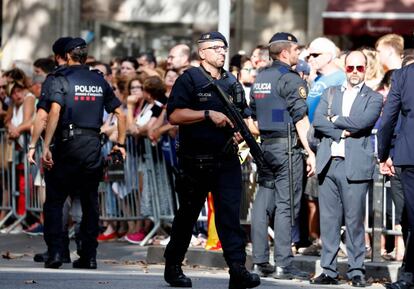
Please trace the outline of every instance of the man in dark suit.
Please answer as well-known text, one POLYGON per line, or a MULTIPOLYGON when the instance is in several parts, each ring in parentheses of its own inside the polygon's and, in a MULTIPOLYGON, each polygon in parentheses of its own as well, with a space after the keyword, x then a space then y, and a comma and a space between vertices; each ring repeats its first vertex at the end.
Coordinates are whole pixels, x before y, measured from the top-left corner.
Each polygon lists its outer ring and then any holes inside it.
POLYGON ((313 284, 338 284, 338 275, 336 259, 340 242, 340 233, 343 217, 345 220, 349 270, 346 276, 352 280, 353 287, 366 287, 364 260, 365 254, 364 225, 365 203, 366 194, 372 181, 376 162, 370 140, 371 131, 380 114, 382 103, 382 96, 364 84, 365 70, 367 61, 365 55, 359 51, 352 51, 345 58, 347 81, 341 86, 336 86, 325 91, 316 110, 313 124, 316 130, 323 136, 317 151, 316 162, 316 171, 318 175, 320 196, 319 197, 322 249, 321 254, 321 265, 323 273, 309 282, 313 284), (331 109, 328 109, 329 97, 331 101, 331 109))
POLYGON ((412 148, 414 141, 414 97, 413 93, 414 89, 414 82, 412 81, 414 76, 414 65, 409 65, 393 72, 391 87, 383 112, 381 126, 378 135, 378 155, 380 162, 380 169, 381 173, 391 176, 395 174, 394 166, 401 167, 401 176, 405 198, 405 203, 408 220, 408 229, 409 233, 406 245, 406 249, 405 264, 403 265, 402 272, 398 281, 385 286, 391 289, 407 289, 414 286, 414 219, 414 151, 412 148), (390 158, 390 151, 392 139, 399 115, 401 120, 401 126, 394 143, 393 159, 390 158))

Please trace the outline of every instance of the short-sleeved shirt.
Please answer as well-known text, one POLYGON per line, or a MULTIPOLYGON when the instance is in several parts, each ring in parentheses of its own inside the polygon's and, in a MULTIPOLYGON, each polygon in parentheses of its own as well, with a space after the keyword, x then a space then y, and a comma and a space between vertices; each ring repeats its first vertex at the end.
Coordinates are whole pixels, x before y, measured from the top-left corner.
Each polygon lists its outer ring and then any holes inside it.
POLYGON ((99 129, 102 124, 103 110, 111 114, 115 109, 121 105, 120 101, 115 95, 112 88, 103 77, 103 76, 94 70, 89 70, 88 66, 78 65, 67 67, 71 73, 62 72, 60 75, 56 75, 51 84, 49 98, 49 103, 57 102, 62 107, 62 112, 60 120, 60 124, 65 126, 67 122, 72 122, 68 118, 73 116, 73 123, 79 127, 99 129), (81 87, 98 87, 102 88, 102 93, 99 89, 98 95, 81 87), (78 94, 70 95, 71 87, 78 85, 80 88, 78 94), (94 102, 99 97, 103 97, 103 101, 102 105, 94 106, 94 102), (74 109, 68 108, 68 105, 74 101, 78 106, 74 109), (67 98, 72 98, 73 96, 74 100, 67 98))
POLYGON ((293 71, 289 65, 281 61, 275 60, 270 67, 263 69, 258 75, 251 91, 250 98, 251 96, 250 104, 253 119, 258 121, 260 133, 262 137, 287 137, 287 122, 295 123, 302 119, 307 113, 307 108, 305 100, 307 93, 307 86, 303 79, 299 76, 297 72, 293 71))
POLYGON ((326 75, 322 75, 317 77, 312 84, 306 101, 308 106, 309 114, 309 119, 311 123, 313 122, 314 114, 318 104, 319 104, 320 98, 325 90, 330 87, 335 86, 341 85, 346 80, 346 76, 343 70, 338 69, 338 70, 332 73, 326 75))
POLYGON ((162 111, 166 106, 168 99, 164 94, 161 98, 160 96, 157 100, 155 100, 154 104, 151 109, 152 113, 152 117, 156 117, 157 118, 161 115, 162 111))
POLYGON ((41 92, 37 104, 37 110, 42 109, 46 111, 47 112, 49 112, 50 108, 50 101, 49 97, 51 92, 51 86, 53 82, 55 77, 55 73, 57 73, 61 70, 65 68, 65 66, 59 66, 51 73, 48 74, 45 80, 42 85, 41 92))
MULTIPOLYGON (((167 109, 168 118, 175 109, 182 109, 186 108, 199 111, 212 110, 225 113, 225 109, 217 93, 211 85, 209 85, 209 81, 199 68, 192 67, 186 70, 175 82, 168 100, 167 109)), ((194 155, 220 154, 227 143, 233 134, 232 130, 228 128, 219 128, 210 120, 205 120, 191 124, 179 125, 179 147, 180 153, 194 155)), ((225 71, 223 69, 222 76, 219 80, 214 80, 215 84, 219 85, 226 93, 232 94, 231 86, 236 80, 225 71)))

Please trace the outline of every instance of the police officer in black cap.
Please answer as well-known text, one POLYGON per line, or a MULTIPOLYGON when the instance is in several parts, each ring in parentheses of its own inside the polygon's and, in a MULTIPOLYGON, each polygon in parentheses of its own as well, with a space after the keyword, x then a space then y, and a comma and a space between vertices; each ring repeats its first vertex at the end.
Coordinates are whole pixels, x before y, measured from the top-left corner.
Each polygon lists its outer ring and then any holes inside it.
POLYGON ((245 249, 245 237, 240 225, 239 216, 241 193, 241 166, 233 143, 241 138, 239 134, 234 134, 231 129, 233 125, 228 117, 224 114, 225 110, 214 88, 211 84, 211 80, 231 96, 235 104, 242 111, 247 108, 240 84, 232 75, 223 69, 226 54, 228 47, 225 37, 219 31, 202 34, 198 42, 198 52, 201 59, 201 66, 189 68, 177 79, 170 95, 167 107, 167 113, 171 124, 179 125, 179 165, 182 172, 176 189, 179 194, 180 202, 180 207, 174 218, 170 241, 164 254, 166 261, 164 275, 165 280, 173 287, 192 287, 191 279, 184 275, 181 266, 191 238, 192 230, 209 191, 213 193, 217 231, 222 245, 225 259, 229 267, 230 278, 229 289, 253 288, 260 284, 260 279, 258 275, 249 273, 245 267, 246 256, 245 249))
MULTIPOLYGON (((74 38, 70 37, 60 37, 53 43, 52 50, 53 50, 56 68, 53 72, 48 74, 46 79, 43 83, 41 92, 37 106, 37 111, 33 126, 33 129, 31 133, 31 140, 28 148, 27 157, 30 163, 37 165, 34 157, 36 149, 36 145, 39 139, 41 134, 46 126, 47 119, 50 106, 49 98, 51 86, 56 73, 65 68, 66 64, 65 53, 65 46, 74 38)), ((63 244, 62 261, 64 263, 71 263, 69 247, 70 240, 67 231, 63 231, 63 235, 64 245, 63 244)), ((48 252, 35 254, 34 259, 35 262, 46 262, 48 258, 48 252)), ((44 172, 46 186, 45 187, 47 191, 49 187, 47 184, 49 180, 49 170, 44 172)), ((67 218, 63 218, 63 226, 67 228, 67 218)), ((78 234, 75 233, 75 235, 78 247, 80 243, 78 239, 78 234)), ((69 206, 63 209, 70 210, 69 206)), ((68 212, 64 215, 68 216, 69 212, 68 212)))
POLYGON ((48 247, 49 258, 45 264, 45 268, 59 268, 62 263, 62 222, 58 221, 62 219, 62 206, 68 195, 73 192, 79 192, 83 214, 80 229, 81 241, 80 258, 72 263, 74 268, 97 269, 96 257, 97 239, 99 230, 98 223, 99 219, 98 198, 98 184, 102 176, 102 167, 103 163, 99 133, 102 124, 103 110, 115 113, 118 119, 118 143, 114 146, 114 150, 119 150, 125 158, 125 117, 120 107, 121 103, 114 94, 112 89, 100 73, 83 65, 87 56, 87 49, 85 41, 80 38, 74 38, 66 44, 65 50, 68 67, 59 71, 55 75, 50 94, 50 108, 43 150, 43 162, 46 169, 50 169, 48 187, 44 209, 45 220, 44 237, 48 247), (53 135, 55 140, 52 148, 51 144, 53 135))
POLYGON ((259 73, 251 91, 251 102, 252 118, 257 122, 261 137, 263 150, 269 152, 274 156, 273 165, 278 168, 277 172, 266 170, 259 171, 259 188, 253 205, 251 238, 252 236, 254 271, 263 276, 273 275, 276 279, 308 278, 308 274, 299 270, 292 265, 293 257, 291 246, 292 242, 291 235, 291 214, 289 184, 288 155, 288 123, 292 124, 293 147, 292 152, 293 179, 295 216, 298 215, 302 189, 303 156, 301 152, 303 147, 308 154, 307 163, 308 176, 314 174, 315 168, 315 155, 309 147, 306 137, 310 124, 307 115, 307 108, 305 100, 307 93, 307 85, 292 68, 298 61, 299 50, 296 37, 289 33, 276 33, 269 42, 269 54, 274 61, 271 66, 267 67, 259 73), (269 249, 267 233, 268 219, 275 212, 274 222, 275 236, 274 254, 275 268, 269 262, 269 249))

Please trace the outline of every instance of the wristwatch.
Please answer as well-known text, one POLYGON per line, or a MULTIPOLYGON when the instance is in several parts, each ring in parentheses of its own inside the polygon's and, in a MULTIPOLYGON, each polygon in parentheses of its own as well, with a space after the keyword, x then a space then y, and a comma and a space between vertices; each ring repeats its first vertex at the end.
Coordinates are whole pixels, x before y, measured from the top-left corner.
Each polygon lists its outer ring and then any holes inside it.
POLYGON ((117 143, 114 144, 119 147, 125 148, 126 146, 127 145, 123 144, 117 142, 117 143))
POLYGON ((205 120, 210 120, 210 115, 209 110, 205 110, 204 112, 204 116, 205 120))

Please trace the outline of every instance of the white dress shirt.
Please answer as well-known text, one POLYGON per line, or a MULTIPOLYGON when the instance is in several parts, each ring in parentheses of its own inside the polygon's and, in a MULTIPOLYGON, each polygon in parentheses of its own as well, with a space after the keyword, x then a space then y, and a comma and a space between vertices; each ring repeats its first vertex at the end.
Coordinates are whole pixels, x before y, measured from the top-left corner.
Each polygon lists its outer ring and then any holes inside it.
MULTIPOLYGON (((364 84, 364 82, 361 83, 355 86, 350 89, 348 89, 346 80, 342 85, 341 88, 341 92, 343 92, 342 109, 342 116, 347 117, 349 116, 351 108, 354 102, 354 101, 364 84)), ((331 156, 345 157, 345 139, 341 138, 339 142, 333 141, 331 147, 331 156)), ((332 118, 333 123, 338 118, 336 117, 332 118)))

